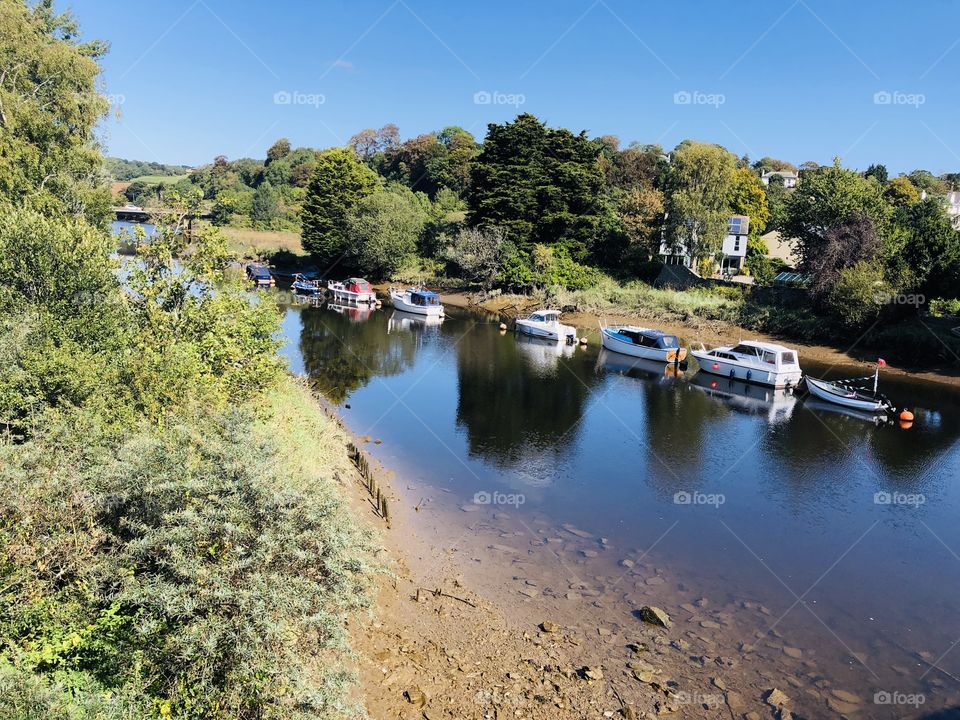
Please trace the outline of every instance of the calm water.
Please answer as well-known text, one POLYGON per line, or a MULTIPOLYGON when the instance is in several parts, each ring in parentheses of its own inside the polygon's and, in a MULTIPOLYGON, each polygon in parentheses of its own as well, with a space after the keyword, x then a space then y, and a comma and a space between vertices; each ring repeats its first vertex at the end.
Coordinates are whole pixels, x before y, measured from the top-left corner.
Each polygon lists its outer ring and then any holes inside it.
MULTIPOLYGON (((632 359, 599 351, 595 335, 587 349, 543 346, 500 332, 493 319, 454 309, 442 324, 432 326, 388 308, 355 314, 295 306, 287 308, 283 326, 290 368, 309 375, 326 396, 341 406, 352 431, 383 440, 372 451, 404 478, 447 490, 458 503, 471 503, 479 492, 504 501, 521 494, 525 503, 510 509, 515 516, 544 518, 608 538, 613 547, 639 548, 689 585, 715 596, 753 598, 771 611, 767 621, 795 647, 815 650, 824 675, 841 677, 841 685, 866 700, 870 717, 913 717, 960 703, 960 618, 957 611, 960 586, 960 395, 945 388, 890 380, 883 385, 895 403, 915 408, 917 422, 908 430, 813 406, 786 395, 697 374, 693 367, 673 378, 659 366, 631 367, 632 359), (873 705, 874 692, 924 693, 923 707, 888 708, 873 705)), ((804 368, 813 375, 828 370, 807 362, 804 368)))

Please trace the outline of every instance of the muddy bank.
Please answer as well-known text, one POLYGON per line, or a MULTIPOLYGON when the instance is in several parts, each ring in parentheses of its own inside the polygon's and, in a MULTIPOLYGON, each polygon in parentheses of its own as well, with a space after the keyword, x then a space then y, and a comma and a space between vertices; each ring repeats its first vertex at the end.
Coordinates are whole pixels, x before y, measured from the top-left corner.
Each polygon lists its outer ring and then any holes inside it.
MULTIPOLYGON (((650 325, 677 335, 689 343, 703 343, 708 346, 733 344, 743 339, 755 339, 786 344, 799 350, 801 358, 836 367, 849 368, 852 374, 865 375, 872 373, 876 366, 850 354, 854 347, 844 350, 829 346, 799 342, 789 338, 771 336, 724 322, 699 319, 690 323, 669 323, 632 314, 599 314, 578 312, 563 314, 563 322, 584 331, 590 341, 599 342, 598 327, 601 321, 609 323, 634 323, 650 325)), ((443 303, 453 306, 487 311, 498 315, 507 322, 540 308, 540 301, 514 296, 501 296, 486 300, 467 292, 452 292, 442 294, 443 303)), ((922 382, 960 387, 960 370, 953 368, 924 371, 889 365, 883 372, 922 382)))

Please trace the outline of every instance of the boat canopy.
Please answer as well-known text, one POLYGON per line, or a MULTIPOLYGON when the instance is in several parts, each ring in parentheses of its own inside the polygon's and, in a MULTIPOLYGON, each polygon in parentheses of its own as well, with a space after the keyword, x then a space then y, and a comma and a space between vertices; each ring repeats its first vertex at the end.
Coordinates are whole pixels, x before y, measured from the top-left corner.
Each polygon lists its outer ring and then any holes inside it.
POLYGON ((351 292, 370 292, 371 288, 370 284, 367 280, 360 278, 348 278, 345 282, 346 289, 351 292))
POLYGON ((271 275, 269 269, 263 266, 249 266, 247 270, 250 276, 250 277, 260 279, 269 279, 271 275))
POLYGON ((659 330, 625 327, 612 329, 611 332, 619 335, 623 339, 638 345, 645 347, 664 349, 679 348, 679 341, 677 337, 659 330))
POLYGON ((561 312, 557 310, 543 310, 531 314, 528 319, 537 322, 548 322, 555 321, 560 317, 561 312))
POLYGON ((418 290, 410 289, 408 291, 410 295, 411 303, 423 306, 431 306, 440 304, 440 299, 438 294, 432 291, 426 290, 418 290))

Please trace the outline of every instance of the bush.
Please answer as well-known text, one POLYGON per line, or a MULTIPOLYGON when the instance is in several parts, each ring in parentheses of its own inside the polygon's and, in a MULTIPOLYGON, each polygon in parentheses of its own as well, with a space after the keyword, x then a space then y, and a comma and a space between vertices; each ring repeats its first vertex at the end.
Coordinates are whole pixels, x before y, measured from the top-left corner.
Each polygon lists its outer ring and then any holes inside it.
POLYGON ((889 293, 880 270, 866 263, 862 262, 839 271, 839 277, 827 296, 827 305, 832 314, 841 325, 851 329, 861 328, 878 318, 882 307, 877 300, 889 293))
POLYGON ((960 315, 960 299, 937 298, 930 301, 929 306, 929 310, 930 314, 938 317, 947 316, 956 316, 960 315))

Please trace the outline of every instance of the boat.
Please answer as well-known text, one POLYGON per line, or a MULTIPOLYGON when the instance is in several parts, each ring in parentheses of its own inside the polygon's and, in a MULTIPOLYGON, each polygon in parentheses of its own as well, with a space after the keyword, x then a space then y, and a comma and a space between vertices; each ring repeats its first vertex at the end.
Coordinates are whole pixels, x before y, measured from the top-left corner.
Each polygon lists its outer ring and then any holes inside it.
POLYGON ((376 302, 376 294, 368 281, 361 278, 349 278, 343 281, 329 281, 327 287, 328 295, 338 302, 348 302, 362 304, 372 304, 376 302))
POLYGON ((396 309, 406 312, 425 316, 444 317, 445 313, 438 294, 422 288, 413 288, 401 289, 390 287, 389 292, 393 304, 396 309))
POLYGON ((248 264, 245 269, 247 278, 253 282, 256 287, 272 287, 275 283, 270 271, 268 268, 262 265, 248 264))
POLYGON ((701 344, 700 350, 692 350, 691 354, 697 359, 702 370, 712 374, 778 388, 795 388, 803 377, 796 350, 777 344, 758 341, 743 341, 734 346, 724 346, 708 350, 701 344))
POLYGON ((882 358, 878 363, 874 375, 866 377, 831 381, 806 377, 805 380, 807 389, 811 395, 825 401, 830 402, 854 410, 870 413, 890 413, 894 412, 894 406, 885 396, 878 392, 879 368, 887 364, 882 358), (872 390, 860 386, 872 380, 873 384, 872 390))
POLYGON ((291 288, 296 294, 310 296, 318 296, 323 294, 323 289, 318 280, 306 279, 302 274, 296 274, 291 284, 291 288))
POLYGON ((601 326, 602 345, 605 349, 629 356, 662 362, 680 362, 686 359, 686 349, 681 347, 677 336, 658 330, 630 325, 610 326, 601 326))
POLYGON ((560 323, 559 318, 562 312, 558 310, 540 310, 531 314, 526 318, 520 318, 515 321, 517 332, 531 337, 558 342, 562 340, 571 345, 576 341, 576 331, 573 327, 560 323))
POLYGON ((772 425, 783 422, 791 418, 799 399, 792 391, 785 388, 765 387, 741 380, 722 378, 700 371, 691 379, 690 386, 722 402, 737 412, 752 415, 766 417, 768 423, 772 425))

